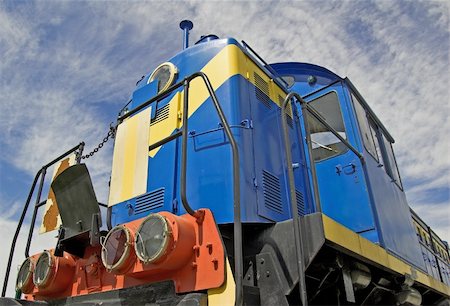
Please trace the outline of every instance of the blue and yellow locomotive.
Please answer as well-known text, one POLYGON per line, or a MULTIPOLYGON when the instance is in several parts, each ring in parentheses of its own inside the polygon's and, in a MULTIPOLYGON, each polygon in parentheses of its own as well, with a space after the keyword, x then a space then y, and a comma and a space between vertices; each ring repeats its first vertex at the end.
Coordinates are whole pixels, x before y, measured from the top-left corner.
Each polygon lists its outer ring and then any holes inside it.
MULTIPOLYGON (((159 305, 316 305, 331 304, 412 305, 448 303, 450 292, 449 245, 441 239, 408 207, 392 146, 394 139, 350 81, 322 67, 310 64, 289 62, 269 65, 246 44, 231 38, 221 39, 214 35, 203 36, 195 45, 188 47, 188 35, 193 23, 184 20, 180 25, 184 31, 184 49, 138 82, 129 102, 120 112, 114 131, 115 142, 106 221, 109 231, 102 231, 101 213, 86 166, 82 162, 83 143, 44 166, 36 176, 33 189, 41 179, 33 220, 34 225, 37 209, 50 201, 39 201, 47 167, 64 160, 54 175, 49 196, 62 221, 56 248, 26 258, 19 271, 16 284, 18 295, 16 301, 41 301, 51 305, 104 303, 122 305, 154 304, 159 305), (72 162, 67 157, 75 152, 72 162), (26 300, 19 300, 21 292, 26 300)), ((19 224, 19 230, 32 195, 32 189, 19 224)), ((3 290, 5 295, 8 269, 3 290)))

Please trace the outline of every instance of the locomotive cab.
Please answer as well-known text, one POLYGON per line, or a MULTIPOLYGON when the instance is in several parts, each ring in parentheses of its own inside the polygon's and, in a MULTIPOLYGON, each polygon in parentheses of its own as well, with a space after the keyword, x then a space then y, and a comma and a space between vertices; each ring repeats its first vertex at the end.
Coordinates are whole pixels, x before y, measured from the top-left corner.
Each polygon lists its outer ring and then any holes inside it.
MULTIPOLYGON (((415 236, 409 207, 406 199, 392 146, 394 139, 369 106, 362 96, 348 78, 343 78, 320 66, 302 63, 281 63, 271 65, 281 76, 290 80, 291 86, 290 90, 299 92, 306 102, 316 110, 360 155, 350 150, 322 124, 306 113, 308 132, 310 136, 312 159, 315 169, 320 205, 323 213, 364 237, 398 255, 419 267, 425 268, 419 244, 415 236)), ((301 118, 303 128, 305 125, 304 118, 301 118)))

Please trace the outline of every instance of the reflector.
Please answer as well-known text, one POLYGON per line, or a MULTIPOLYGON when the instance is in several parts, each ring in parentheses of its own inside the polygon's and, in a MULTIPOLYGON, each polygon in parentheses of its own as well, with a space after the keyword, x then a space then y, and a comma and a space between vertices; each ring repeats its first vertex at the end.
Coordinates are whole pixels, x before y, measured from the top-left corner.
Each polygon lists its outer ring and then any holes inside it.
POLYGON ((29 257, 25 259, 25 260, 20 266, 16 282, 16 290, 20 290, 24 293, 31 293, 33 288, 33 272, 34 266, 30 258, 29 257))
POLYGON ((135 251, 139 259, 145 263, 152 263, 157 261, 166 254, 171 236, 171 233, 166 218, 158 214, 151 214, 142 222, 136 234, 135 243, 135 251))
POLYGON ((102 251, 101 255, 103 264, 109 271, 117 272, 126 265, 128 259, 130 255, 130 244, 132 243, 130 233, 126 227, 122 226, 116 226, 108 233, 102 245, 102 251))
POLYGON ((45 251, 39 256, 39 257, 36 263, 36 264, 33 276, 33 281, 35 285, 39 288, 43 288, 47 286, 50 280, 51 280, 52 268, 54 265, 53 258, 50 253, 51 252, 45 251))
POLYGON ((158 85, 158 93, 159 93, 168 89, 173 83, 176 77, 177 71, 177 69, 175 65, 169 62, 166 62, 157 67, 150 76, 148 80, 147 84, 152 82, 156 80, 158 85))

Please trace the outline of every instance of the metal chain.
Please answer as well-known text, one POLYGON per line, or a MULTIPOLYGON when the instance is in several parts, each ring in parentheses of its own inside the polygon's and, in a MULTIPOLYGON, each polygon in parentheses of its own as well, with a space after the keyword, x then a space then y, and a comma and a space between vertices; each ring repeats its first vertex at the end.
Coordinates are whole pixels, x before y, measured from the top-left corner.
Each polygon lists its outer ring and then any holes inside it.
POLYGON ((99 143, 97 147, 93 149, 90 153, 81 156, 81 159, 87 159, 91 157, 99 151, 110 138, 110 137, 113 138, 115 137, 116 128, 114 127, 112 123, 110 124, 110 128, 106 137, 103 138, 102 142, 99 143))

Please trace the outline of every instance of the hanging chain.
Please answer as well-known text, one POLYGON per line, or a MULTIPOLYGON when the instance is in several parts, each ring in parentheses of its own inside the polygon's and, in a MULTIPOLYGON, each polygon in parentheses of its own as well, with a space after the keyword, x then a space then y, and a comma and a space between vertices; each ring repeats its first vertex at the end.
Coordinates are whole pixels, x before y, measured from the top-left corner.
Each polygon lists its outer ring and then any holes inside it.
POLYGON ((110 137, 114 139, 116 130, 115 125, 114 127, 112 122, 110 125, 110 128, 106 137, 103 138, 102 142, 99 143, 97 147, 93 149, 90 153, 81 156, 81 159, 87 159, 91 157, 99 151, 110 138, 110 137))

